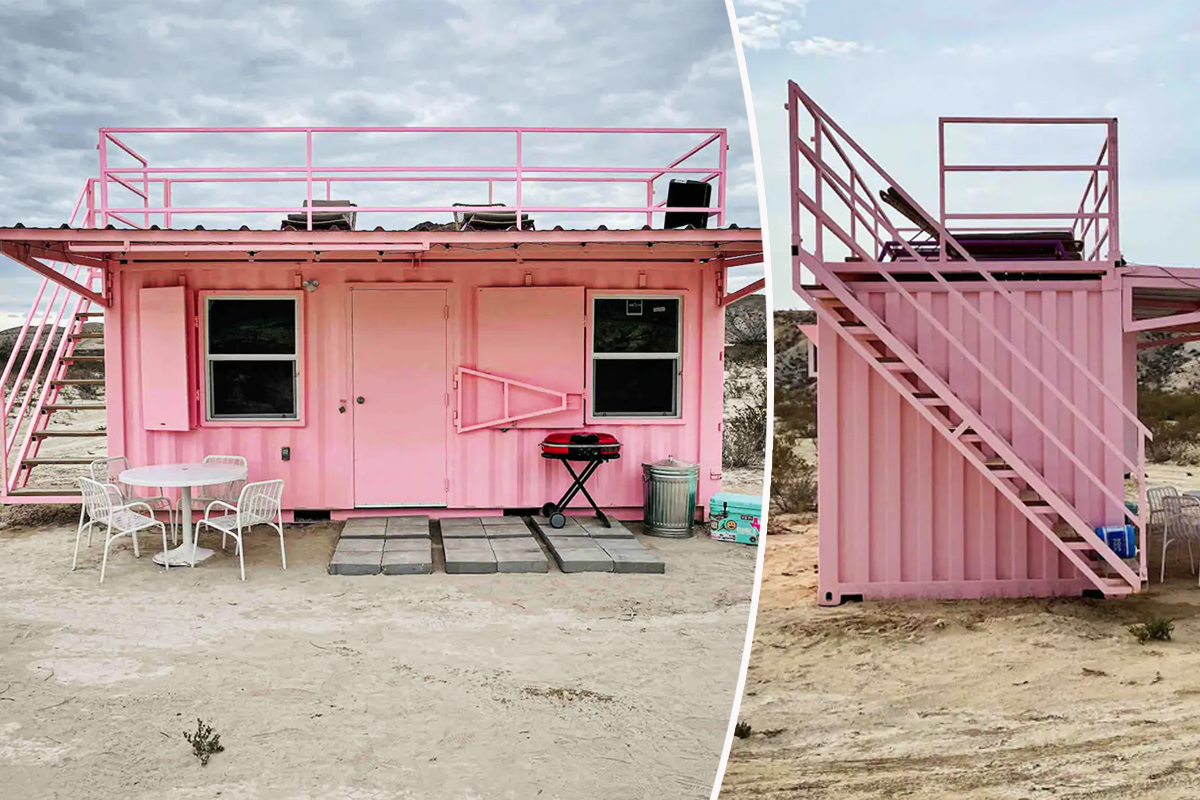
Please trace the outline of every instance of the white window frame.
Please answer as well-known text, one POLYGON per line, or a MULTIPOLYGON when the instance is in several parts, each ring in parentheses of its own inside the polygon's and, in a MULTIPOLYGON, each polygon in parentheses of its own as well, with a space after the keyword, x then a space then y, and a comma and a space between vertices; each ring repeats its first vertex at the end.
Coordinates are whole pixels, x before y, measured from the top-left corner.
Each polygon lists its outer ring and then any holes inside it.
POLYGON ((203 298, 203 377, 205 388, 204 420, 211 423, 267 422, 297 422, 301 420, 302 399, 301 395, 302 333, 301 298, 295 293, 258 294, 253 293, 230 292, 226 293, 206 293, 203 298), (291 355, 263 355, 211 354, 210 349, 210 312, 212 302, 222 300, 252 301, 257 300, 270 301, 289 300, 293 303, 295 334, 295 352, 291 355), (293 365, 293 391, 294 409, 291 414, 263 414, 215 415, 214 410, 214 385, 212 364, 217 361, 290 361, 293 365))
POLYGON ((684 333, 683 320, 685 298, 684 294, 641 294, 635 293, 627 294, 615 293, 611 294, 593 294, 590 298, 589 313, 590 317, 589 332, 589 417, 599 419, 673 420, 682 418, 682 396, 683 344, 684 333), (676 348, 675 352, 655 353, 597 353, 595 349, 595 337, 597 324, 596 303, 600 301, 622 300, 637 300, 647 302, 658 300, 677 300, 677 325, 676 348), (674 412, 669 414, 649 412, 600 412, 596 406, 596 362, 600 360, 658 360, 674 359, 676 366, 674 374, 674 412))

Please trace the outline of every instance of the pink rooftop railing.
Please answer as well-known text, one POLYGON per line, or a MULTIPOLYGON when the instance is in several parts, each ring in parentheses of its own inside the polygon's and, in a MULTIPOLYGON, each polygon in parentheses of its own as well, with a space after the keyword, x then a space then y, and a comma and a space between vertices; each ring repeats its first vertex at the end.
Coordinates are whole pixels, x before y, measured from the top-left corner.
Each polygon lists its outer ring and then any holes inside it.
POLYGON ((1117 194, 1118 179, 1117 124, 1116 118, 1066 117, 1045 118, 1033 117, 940 117, 938 131, 939 173, 939 220, 942 227, 958 230, 1020 232, 1060 228, 1069 223, 1071 234, 1084 242, 1083 258, 1088 261, 1101 260, 1115 261, 1120 258, 1117 194), (1091 163, 1045 164, 947 164, 945 153, 947 128, 979 125, 1038 126, 1085 126, 1104 130, 1098 157, 1091 163), (952 212, 947 210, 946 185, 948 173, 1021 173, 1027 175, 1073 172, 1089 174, 1078 208, 1054 212, 1012 211, 985 213, 952 212))
POLYGON ((707 207, 671 207, 675 212, 701 212, 716 218, 717 226, 725 226, 728 136, 725 129, 657 128, 276 127, 164 128, 101 128, 99 139, 100 175, 86 189, 88 221, 96 228, 118 223, 139 230, 156 224, 169 229, 181 215, 260 215, 307 214, 307 229, 312 231, 313 199, 333 199, 334 184, 452 184, 476 193, 478 205, 442 203, 397 205, 359 205, 353 209, 358 214, 452 214, 486 209, 494 203, 498 189, 510 190, 505 210, 516 214, 587 215, 598 225, 597 215, 644 215, 646 225, 653 226, 655 215, 667 211, 663 178, 696 180, 713 184, 712 203, 707 207), (462 134, 509 138, 512 163, 487 165, 398 164, 363 166, 321 164, 315 154, 314 137, 341 134, 394 134, 400 147, 417 134, 462 134), (150 134, 215 134, 295 134, 304 136, 303 163, 287 166, 155 166, 118 136, 150 134), (635 139, 671 136, 688 139, 689 149, 663 163, 635 166, 553 165, 527 162, 530 138, 596 135, 616 136, 621 144, 632 146, 635 139), (172 199, 173 189, 194 184, 302 184, 305 205, 176 205, 172 199), (644 187, 644 203, 575 205, 536 203, 526 200, 526 190, 537 185, 553 185, 558 189, 644 187), (132 158, 135 165, 113 166, 114 158, 132 158), (133 197, 133 204, 114 203, 116 196, 133 197))

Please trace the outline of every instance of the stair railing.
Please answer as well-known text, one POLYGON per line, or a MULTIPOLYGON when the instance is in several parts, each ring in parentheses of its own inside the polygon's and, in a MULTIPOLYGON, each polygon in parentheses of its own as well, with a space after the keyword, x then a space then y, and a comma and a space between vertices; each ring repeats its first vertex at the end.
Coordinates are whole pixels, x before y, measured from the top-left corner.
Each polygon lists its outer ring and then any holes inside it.
POLYGON ((943 253, 952 246, 1004 298, 1091 382, 1139 431, 1137 462, 1126 456, 1124 447, 1112 441, 1041 372, 951 283, 901 236, 840 143, 844 142, 917 210, 921 207, 899 187, 876 162, 794 83, 789 83, 789 110, 794 204, 792 210, 794 255, 801 256, 801 207, 812 213, 816 224, 814 249, 802 261, 823 280, 842 281, 825 266, 823 234, 827 229, 861 261, 873 264, 885 246, 878 229, 882 226, 912 259, 941 285, 1044 387, 1114 455, 1138 476, 1140 504, 1136 515, 1088 468, 992 373, 885 269, 875 269, 993 385, 1095 484, 1109 501, 1119 504, 1123 518, 1135 519, 1143 538, 1141 573, 1145 577, 1145 522, 1146 516, 1144 454, 1149 431, 1126 406, 1015 298, 1011 293, 959 245, 943 226, 935 224, 943 253), (850 212, 850 231, 842 227, 824 210, 822 194, 826 184, 850 212), (812 147, 802 140, 799 133, 800 104, 809 111, 813 119, 812 147), (805 191, 800 181, 800 158, 802 154, 816 172, 812 196, 805 191), (833 171, 822 150, 828 143, 849 172, 848 180, 833 171), (860 242, 863 230, 870 236, 871 253, 860 242))

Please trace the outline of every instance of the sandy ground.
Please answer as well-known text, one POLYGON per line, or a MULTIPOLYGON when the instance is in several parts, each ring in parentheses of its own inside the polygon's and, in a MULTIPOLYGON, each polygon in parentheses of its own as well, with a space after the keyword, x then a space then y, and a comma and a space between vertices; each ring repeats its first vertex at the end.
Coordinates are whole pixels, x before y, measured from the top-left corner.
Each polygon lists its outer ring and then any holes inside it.
MULTIPOLYGON (((811 519, 786 516, 771 520, 754 644, 740 717, 753 725, 750 737, 734 741, 721 798, 1105 798, 1161 798, 1168 800, 1200 797, 1200 594, 1184 558, 1168 562, 1168 583, 1126 600, 868 602, 824 609, 815 604, 816 531, 811 519), (1138 645, 1125 626, 1154 617, 1174 618, 1176 627, 1172 642, 1138 645)), ((1149 560, 1156 565, 1159 546, 1152 542, 1149 560)))
POLYGON ((247 582, 237 580, 237 559, 222 554, 194 569, 162 571, 146 555, 160 548, 147 537, 140 561, 125 543, 112 553, 105 585, 98 585, 99 545, 84 552, 78 572, 69 571, 74 526, 0 529, 0 796, 27 798, 372 798, 707 798, 722 747, 747 624, 756 550, 699 538, 684 541, 642 538, 668 562, 666 575, 570 575, 335 577, 324 574, 339 525, 289 526, 289 570, 279 570, 277 539, 258 533, 247 541, 247 582), (182 736, 200 717, 214 726, 226 749, 202 768, 182 736))

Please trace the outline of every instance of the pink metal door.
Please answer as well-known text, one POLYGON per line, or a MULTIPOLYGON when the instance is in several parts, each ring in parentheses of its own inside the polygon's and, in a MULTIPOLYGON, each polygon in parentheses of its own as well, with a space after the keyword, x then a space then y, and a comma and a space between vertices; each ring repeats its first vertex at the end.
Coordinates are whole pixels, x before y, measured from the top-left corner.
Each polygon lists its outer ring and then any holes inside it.
POLYGON ((445 506, 447 495, 447 441, 448 435, 447 296, 445 290, 357 289, 352 291, 353 396, 351 406, 354 419, 354 493, 356 506, 445 506))

